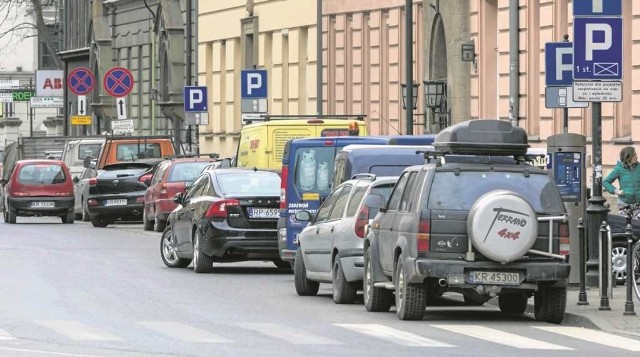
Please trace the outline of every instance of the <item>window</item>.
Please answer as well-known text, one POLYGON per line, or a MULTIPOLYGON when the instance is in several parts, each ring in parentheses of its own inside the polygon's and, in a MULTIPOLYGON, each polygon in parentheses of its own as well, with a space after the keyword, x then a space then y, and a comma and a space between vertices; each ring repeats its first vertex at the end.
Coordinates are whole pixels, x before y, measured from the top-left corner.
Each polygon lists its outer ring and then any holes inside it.
MULTIPOLYGON (((55 61, 55 53, 51 53, 44 42, 44 38, 39 38, 38 42, 39 54, 39 69, 58 69, 55 61)), ((60 51, 61 47, 61 40, 58 34, 60 30, 56 24, 46 25, 47 30, 53 46, 55 52, 60 51)))
POLYGON ((164 163, 160 163, 156 171, 153 176, 151 183, 152 186, 161 182, 164 175, 170 164, 169 162, 162 162, 164 163))
POLYGON ((249 171, 246 173, 228 173, 216 175, 218 184, 223 193, 230 194, 249 194, 255 196, 259 196, 263 195, 270 196, 280 196, 280 186, 281 182, 278 174, 273 172, 255 172, 249 171))
POLYGON ((327 194, 331 193, 330 178, 330 174, 333 173, 333 167, 336 147, 308 147, 296 150, 294 165, 294 180, 295 186, 298 192, 317 192, 321 194, 327 194))
POLYGON ((97 158, 99 154, 102 144, 81 144, 78 148, 78 159, 83 161, 86 157, 97 158))
POLYGON ((205 187, 208 181, 208 174, 203 174, 197 178, 192 186, 187 190, 186 199, 190 199, 194 197, 197 197, 199 192, 200 191, 205 187))
POLYGON ((207 161, 201 161, 199 162, 189 162, 175 163, 172 168, 169 176, 167 182, 191 182, 202 172, 204 168, 211 163, 207 161))
POLYGON ((369 186, 359 186, 355 188, 348 205, 347 212, 347 217, 353 217, 357 212, 360 206, 360 204, 368 187, 369 186))
POLYGON ((344 186, 341 195, 337 199, 335 204, 330 213, 329 220, 334 220, 341 219, 345 210, 346 205, 352 189, 352 184, 348 184, 344 186))
POLYGON ((417 172, 414 171, 409 174, 409 177, 407 181, 406 187, 402 196, 399 207, 399 211, 403 211, 405 212, 410 210, 411 209, 410 205, 411 199, 410 193, 411 194, 417 175, 417 172))
POLYGON ((161 158, 161 152, 159 143, 134 143, 130 144, 119 144, 117 147, 116 160, 121 161, 132 161, 145 158, 161 158))
POLYGON ((18 182, 27 185, 34 185, 55 184, 64 183, 66 180, 66 176, 63 169, 60 165, 42 164, 32 164, 23 166, 20 171, 18 177, 18 182))
POLYGON ((341 193, 344 188, 340 187, 334 191, 323 203, 319 209, 316 218, 316 223, 322 222, 327 220, 332 207, 337 200, 341 193))
POLYGON ((409 172, 405 172, 400 178, 397 183, 396 186, 391 195, 387 209, 390 210, 396 210, 399 204, 405 187, 409 176, 409 172))
MULTIPOLYGON (((385 201, 386 202, 387 202, 392 191, 394 187, 395 183, 388 183, 390 184, 379 185, 372 188, 371 193, 374 194, 379 194, 383 196, 385 201)), ((374 208, 369 208, 369 217, 374 217, 378 214, 379 210, 380 209, 374 208)))

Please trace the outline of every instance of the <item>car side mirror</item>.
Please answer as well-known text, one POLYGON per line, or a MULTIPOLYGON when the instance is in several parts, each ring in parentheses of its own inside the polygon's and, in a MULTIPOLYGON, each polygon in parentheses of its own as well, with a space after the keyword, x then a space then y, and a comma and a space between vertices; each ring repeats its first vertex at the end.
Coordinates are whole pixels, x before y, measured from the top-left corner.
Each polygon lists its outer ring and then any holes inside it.
POLYGON ((72 180, 74 184, 76 184, 80 181, 78 177, 79 176, 74 176, 72 180))
POLYGON ((296 220, 301 221, 312 221, 312 216, 310 212, 308 211, 303 210, 295 213, 295 216, 296 220))
POLYGON ((177 193, 176 193, 173 199, 174 202, 178 204, 182 204, 184 200, 184 194, 181 192, 177 193))

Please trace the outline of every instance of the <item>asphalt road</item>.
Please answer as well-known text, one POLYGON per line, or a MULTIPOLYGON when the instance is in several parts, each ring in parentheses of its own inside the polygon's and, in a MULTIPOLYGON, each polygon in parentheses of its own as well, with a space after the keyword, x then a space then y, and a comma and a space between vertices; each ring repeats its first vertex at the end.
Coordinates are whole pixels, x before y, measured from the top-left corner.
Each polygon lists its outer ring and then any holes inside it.
POLYGON ((216 264, 213 274, 195 274, 192 269, 171 269, 164 266, 159 253, 160 233, 144 232, 140 224, 121 224, 98 230, 87 223, 61 224, 58 219, 19 217, 16 225, 0 224, 0 277, 0 356, 285 356, 421 356, 428 354, 443 356, 549 355, 574 356, 611 354, 630 355, 640 352, 640 341, 588 329, 538 323, 530 315, 512 316, 501 314, 492 303, 479 307, 463 306, 456 295, 442 300, 438 306, 429 306, 426 319, 418 322, 399 321, 393 313, 368 313, 361 304, 337 305, 332 302, 330 285, 322 285, 318 297, 300 297, 296 295, 291 271, 277 269, 271 262, 216 264))

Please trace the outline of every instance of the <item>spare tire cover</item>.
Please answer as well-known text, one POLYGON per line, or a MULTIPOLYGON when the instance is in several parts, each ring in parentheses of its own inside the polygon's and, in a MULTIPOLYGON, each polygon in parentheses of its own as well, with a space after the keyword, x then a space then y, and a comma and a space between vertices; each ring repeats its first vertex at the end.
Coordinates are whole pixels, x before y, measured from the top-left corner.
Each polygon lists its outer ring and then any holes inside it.
POLYGON ((501 190, 494 190, 483 195, 474 203, 470 210, 467 222, 467 229, 473 245, 481 254, 488 258, 502 263, 506 263, 522 257, 534 244, 538 234, 538 223, 536 213, 526 200, 519 195, 511 191, 501 190))

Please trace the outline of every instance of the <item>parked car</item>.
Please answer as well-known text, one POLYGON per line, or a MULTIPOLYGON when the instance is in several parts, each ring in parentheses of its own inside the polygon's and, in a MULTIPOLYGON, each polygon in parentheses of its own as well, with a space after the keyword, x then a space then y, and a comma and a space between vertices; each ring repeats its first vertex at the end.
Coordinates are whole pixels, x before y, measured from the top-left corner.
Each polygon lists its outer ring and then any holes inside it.
POLYGON ((125 162, 106 165, 103 169, 99 171, 96 177, 89 179, 89 193, 86 201, 90 220, 93 226, 103 228, 116 221, 141 221, 143 209, 144 196, 158 161, 139 161, 137 162, 125 162))
POLYGON ((294 261, 294 280, 296 291, 299 295, 317 295, 320 283, 331 283, 334 303, 354 303, 357 291, 362 287, 363 261, 363 244, 365 236, 365 227, 370 224, 370 220, 378 213, 378 209, 372 209, 364 204, 365 198, 372 194, 388 198, 398 177, 377 177, 372 174, 363 174, 338 186, 320 207, 316 216, 305 210, 296 212, 296 218, 309 223, 299 236, 298 243, 299 247, 294 261))
POLYGON ((105 137, 93 137, 89 138, 68 141, 65 146, 64 150, 62 154, 62 159, 69 168, 70 171, 73 178, 80 176, 86 167, 89 166, 86 161, 97 160, 99 154, 102 146, 105 142, 105 137))
POLYGON ((81 175, 73 177, 74 187, 74 193, 75 197, 74 204, 74 208, 75 218, 86 222, 90 221, 89 211, 88 210, 87 199, 89 195, 89 190, 91 179, 97 177, 98 171, 92 167, 87 167, 79 174, 81 175))
POLYGON ((161 233, 164 230, 169 213, 173 211, 177 205, 173 199, 176 193, 184 191, 187 184, 191 184, 198 175, 200 175, 204 168, 216 160, 214 158, 194 157, 185 157, 183 158, 170 158, 165 160, 159 164, 151 180, 150 185, 144 196, 143 225, 143 230, 154 230, 161 233))
POLYGON ((60 160, 52 160, 21 160, 16 162, 7 180, 1 179, 0 183, 4 188, 3 218, 6 223, 16 223, 16 216, 56 216, 61 217, 63 223, 74 223, 73 200, 73 183, 67 166, 60 160))
POLYGON ((167 267, 187 267, 192 261, 195 273, 211 272, 213 268, 213 262, 231 262, 251 260, 263 260, 272 261, 280 268, 290 268, 289 264, 280 260, 278 253, 276 227, 279 208, 280 186, 280 177, 274 172, 259 170, 231 168, 206 171, 196 178, 185 194, 177 193, 175 201, 181 205, 169 215, 168 223, 161 239, 161 256, 167 267))
MULTIPOLYGON (((527 133, 521 128, 499 120, 471 120, 451 126, 439 133, 434 142, 435 152, 426 154, 431 159, 425 164, 405 169, 386 204, 367 202, 371 207, 380 207, 380 213, 371 223, 371 231, 364 243, 364 304, 368 311, 388 311, 395 297, 396 314, 403 320, 423 320, 428 296, 436 296, 446 291, 461 293, 468 303, 480 304, 497 295, 500 311, 507 313, 524 313, 530 296, 534 296, 534 313, 536 320, 559 324, 564 316, 570 267, 568 262, 570 237, 565 208, 558 189, 548 171, 527 164, 524 157, 528 148, 527 133), (445 154, 464 154, 469 160, 464 162, 440 161, 439 156, 445 154), (488 160, 482 155, 512 156, 512 163, 488 160)), ((373 194, 369 200, 377 200, 373 194)))

